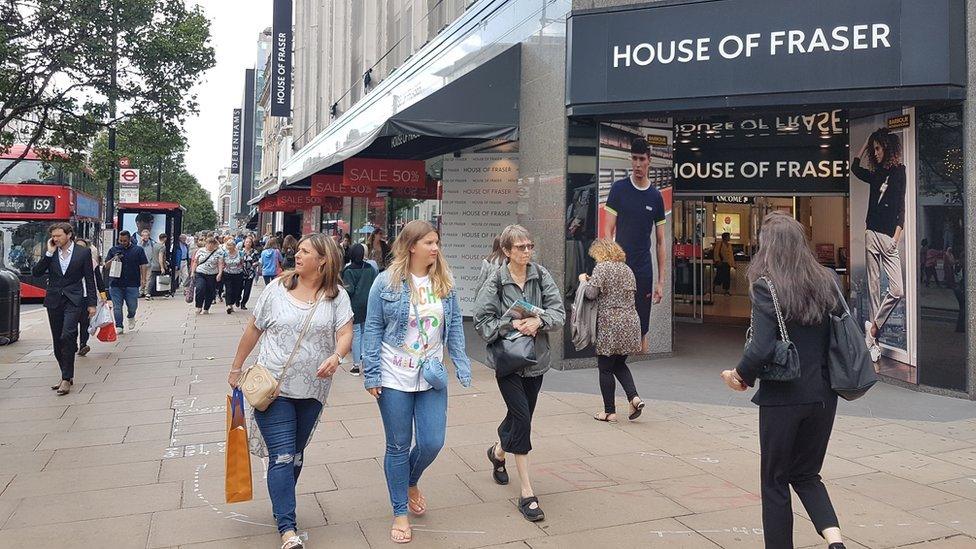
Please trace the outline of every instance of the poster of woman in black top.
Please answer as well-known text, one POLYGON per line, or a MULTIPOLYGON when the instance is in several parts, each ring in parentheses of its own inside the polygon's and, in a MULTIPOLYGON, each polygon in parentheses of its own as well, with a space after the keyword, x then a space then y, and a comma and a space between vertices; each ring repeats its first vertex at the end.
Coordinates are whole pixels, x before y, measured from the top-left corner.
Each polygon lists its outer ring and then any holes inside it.
POLYGON ((851 125, 851 236, 854 249, 854 269, 852 281, 865 332, 865 339, 875 363, 881 368, 882 356, 888 356, 902 363, 886 366, 904 371, 894 376, 914 383, 914 369, 910 366, 909 337, 909 321, 906 282, 904 257, 914 257, 906 253, 912 240, 906 237, 913 215, 906 215, 909 199, 914 188, 914 172, 906 164, 913 148, 912 116, 899 112, 853 121, 851 125), (858 232, 861 215, 864 220, 863 233, 858 232), (863 235, 863 241, 856 237, 863 235))

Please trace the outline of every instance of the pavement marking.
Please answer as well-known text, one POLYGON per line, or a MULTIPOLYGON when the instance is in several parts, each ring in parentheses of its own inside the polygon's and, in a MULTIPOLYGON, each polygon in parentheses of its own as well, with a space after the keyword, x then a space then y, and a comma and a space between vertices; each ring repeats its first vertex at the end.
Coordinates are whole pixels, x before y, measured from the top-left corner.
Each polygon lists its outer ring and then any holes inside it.
POLYGON ((475 531, 453 530, 427 529, 428 528, 419 527, 416 525, 411 525, 411 529, 417 531, 433 533, 460 534, 483 535, 488 532, 482 531, 475 531))
MULTIPOLYGON (((663 538, 667 536, 685 536, 695 534, 722 534, 726 533, 761 536, 765 533, 762 528, 738 527, 732 527, 730 528, 691 530, 654 530, 650 531, 651 535, 659 538, 663 538)), ((862 528, 885 528, 893 526, 898 527, 911 527, 941 525, 956 525, 961 523, 961 521, 956 520, 940 523, 929 521, 917 524, 913 523, 898 523, 893 525, 889 525, 884 523, 864 524, 853 525, 853 527, 862 528)))
MULTIPOLYGON (((248 515, 236 512, 228 511, 223 511, 213 504, 205 497, 200 489, 200 473, 207 468, 207 463, 196 466, 193 480, 194 488, 194 492, 197 498, 203 502, 213 511, 227 519, 249 524, 268 527, 277 530, 277 526, 253 521, 248 515)), ((303 533, 306 537, 302 539, 307 539, 307 533, 303 533)))

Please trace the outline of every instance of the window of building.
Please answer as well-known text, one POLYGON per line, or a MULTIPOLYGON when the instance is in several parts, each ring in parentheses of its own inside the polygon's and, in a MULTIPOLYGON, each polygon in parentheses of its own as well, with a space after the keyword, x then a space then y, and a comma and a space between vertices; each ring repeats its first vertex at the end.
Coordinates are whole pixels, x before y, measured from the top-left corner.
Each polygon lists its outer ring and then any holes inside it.
POLYGON ((965 302, 966 274, 964 268, 968 251, 965 240, 965 227, 963 151, 963 113, 961 104, 946 108, 917 108, 918 188, 916 215, 918 246, 918 304, 918 368, 919 382, 924 385, 961 391, 967 389, 967 328, 965 302))

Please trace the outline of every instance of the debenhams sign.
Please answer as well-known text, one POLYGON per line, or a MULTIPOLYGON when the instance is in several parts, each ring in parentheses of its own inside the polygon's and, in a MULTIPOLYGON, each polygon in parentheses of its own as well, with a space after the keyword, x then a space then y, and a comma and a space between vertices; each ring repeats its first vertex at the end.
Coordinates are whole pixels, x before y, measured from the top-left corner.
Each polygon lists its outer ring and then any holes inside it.
POLYGON ((963 0, 723 0, 706 2, 675 3, 671 2, 574 14, 570 17, 567 104, 639 102, 761 94, 942 85, 965 86, 965 30, 955 17, 965 18, 963 0))

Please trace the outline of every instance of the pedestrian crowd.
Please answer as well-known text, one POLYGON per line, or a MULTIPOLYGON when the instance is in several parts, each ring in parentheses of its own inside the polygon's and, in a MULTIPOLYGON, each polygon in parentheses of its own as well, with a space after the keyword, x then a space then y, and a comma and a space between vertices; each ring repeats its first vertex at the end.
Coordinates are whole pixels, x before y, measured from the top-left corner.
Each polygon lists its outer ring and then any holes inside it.
MULTIPOLYGON (((303 548, 296 517, 296 488, 307 449, 342 361, 350 357, 352 375, 362 375, 365 390, 377 401, 385 436, 384 468, 393 519, 390 540, 409 544, 415 535, 409 518, 425 516, 430 506, 422 487, 423 474, 445 444, 449 377, 444 362, 450 358, 458 384, 468 388, 472 378, 457 287, 435 227, 422 220, 407 222, 391 245, 379 230, 361 243, 316 233, 297 239, 291 235, 180 235, 174 254, 141 234, 138 243, 124 230, 108 254, 109 268, 62 224, 53 225, 47 253, 34 272, 49 274, 47 308, 62 378, 53 389, 67 394, 73 378, 73 355, 88 353, 86 337, 78 348, 79 329, 107 286, 118 330, 133 329, 139 297, 159 294, 158 278, 175 271, 178 280, 163 285, 171 296, 181 282, 198 315, 206 315, 220 298, 229 314, 246 310, 256 277, 266 285, 253 306, 228 375, 229 386, 249 401, 249 451, 268 459, 267 486, 283 549, 303 548), (245 364, 256 347, 257 364, 245 364), (122 326, 123 304, 129 324, 122 326)), ((483 262, 472 314, 473 329, 481 336, 505 409, 495 440, 484 450, 494 483, 509 485, 508 463, 512 458, 518 478, 517 508, 526 521, 543 521, 546 515, 531 482, 532 421, 544 379, 552 364, 548 334, 570 323, 576 348, 595 347, 602 408, 592 417, 599 422, 618 423, 615 393, 619 382, 628 401, 627 419, 636 421, 649 406, 640 396, 627 359, 648 350, 649 311, 664 295, 664 202, 648 179, 649 149, 645 140, 636 138, 631 149, 633 174, 611 186, 603 235, 588 248, 595 268, 581 275, 575 301, 567 314, 559 282, 537 259, 534 235, 520 225, 509 225, 494 239, 492 252, 483 262)), ((720 373, 730 390, 744 391, 760 382, 753 400, 759 407, 763 531, 767 548, 793 547, 792 487, 830 549, 844 548, 837 517, 820 475, 838 404, 828 369, 832 317, 845 307, 831 272, 817 264, 801 225, 788 215, 773 212, 762 221, 759 252, 749 266, 753 320, 750 339, 737 366, 720 373), (777 370, 783 346, 793 356, 791 377, 777 370)))

